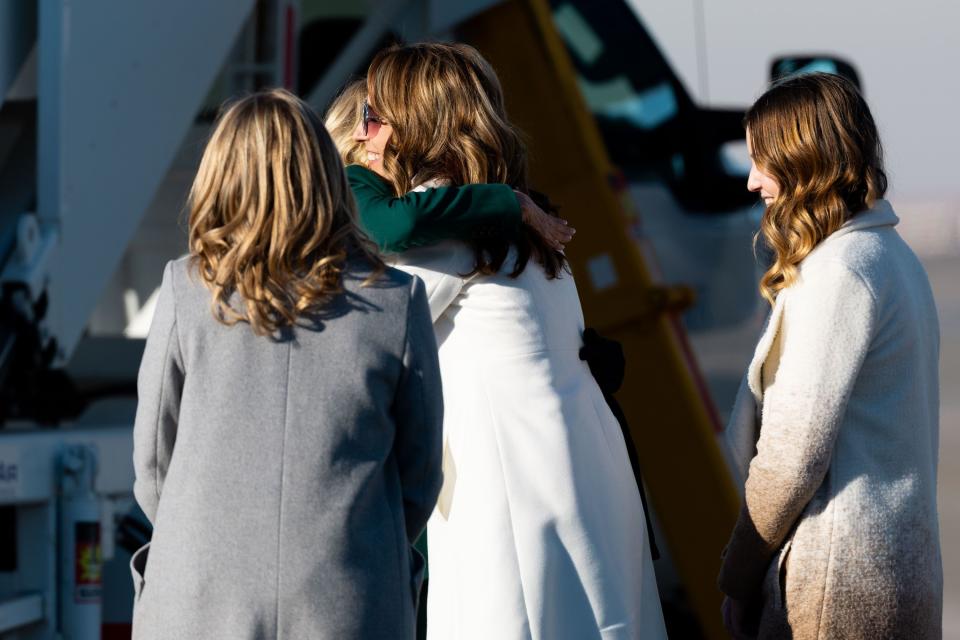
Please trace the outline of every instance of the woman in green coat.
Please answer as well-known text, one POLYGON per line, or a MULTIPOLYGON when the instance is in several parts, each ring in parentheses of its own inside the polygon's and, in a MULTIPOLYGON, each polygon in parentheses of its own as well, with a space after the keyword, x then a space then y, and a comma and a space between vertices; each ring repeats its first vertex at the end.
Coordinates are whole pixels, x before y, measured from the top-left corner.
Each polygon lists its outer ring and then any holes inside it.
POLYGON ((459 187, 444 187, 396 196, 385 179, 380 153, 371 151, 391 126, 365 106, 366 82, 358 79, 344 89, 328 110, 325 123, 347 166, 346 172, 358 206, 361 224, 369 236, 384 251, 396 254, 415 247, 430 245, 445 239, 469 240, 485 236, 517 233, 525 224, 554 248, 561 251, 576 231, 559 217, 546 213, 526 195, 505 184, 476 184, 459 187), (358 143, 355 138, 359 126, 369 141, 358 143))

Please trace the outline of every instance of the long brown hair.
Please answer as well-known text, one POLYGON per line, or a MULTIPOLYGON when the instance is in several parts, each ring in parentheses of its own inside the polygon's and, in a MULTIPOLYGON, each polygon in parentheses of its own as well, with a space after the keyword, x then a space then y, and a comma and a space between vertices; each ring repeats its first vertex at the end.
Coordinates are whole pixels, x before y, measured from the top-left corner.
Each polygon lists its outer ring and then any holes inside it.
POLYGON ((754 160, 760 169, 776 181, 780 191, 763 214, 759 235, 773 253, 773 262, 760 280, 760 293, 771 305, 780 290, 791 285, 797 277, 799 264, 819 243, 842 226, 850 217, 870 207, 887 192, 887 180, 883 165, 883 152, 875 122, 865 101, 855 86, 840 76, 823 73, 807 73, 788 77, 772 85, 747 112, 744 122, 750 139, 754 160))
MULTIPOLYGON (((394 129, 383 155, 383 165, 397 195, 405 194, 413 186, 438 178, 450 180, 454 185, 477 183, 505 183, 521 191, 528 192, 527 150, 520 133, 507 118, 502 88, 494 70, 475 48, 459 43, 418 43, 387 48, 376 55, 370 65, 367 77, 368 95, 373 107, 394 129)), ((567 264, 563 254, 553 250, 535 233, 525 226, 516 238, 507 238, 492 231, 488 237, 477 237, 472 242, 476 258, 474 273, 492 274, 500 271, 513 245, 517 248, 517 258, 510 275, 515 277, 522 273, 531 255, 540 262, 549 278, 558 277, 567 264)), ((551 210, 550 204, 543 202, 543 208, 551 210)))
POLYGON ((349 255, 363 256, 376 272, 383 267, 375 250, 356 225, 356 209, 337 151, 319 119, 309 106, 287 91, 276 89, 250 95, 227 106, 218 118, 189 195, 189 248, 202 279, 213 294, 212 306, 215 317, 227 325, 246 321, 258 335, 266 335, 294 323, 301 315, 319 310, 332 296, 342 291, 342 275, 349 255), (231 305, 230 297, 239 293, 239 305, 231 305))

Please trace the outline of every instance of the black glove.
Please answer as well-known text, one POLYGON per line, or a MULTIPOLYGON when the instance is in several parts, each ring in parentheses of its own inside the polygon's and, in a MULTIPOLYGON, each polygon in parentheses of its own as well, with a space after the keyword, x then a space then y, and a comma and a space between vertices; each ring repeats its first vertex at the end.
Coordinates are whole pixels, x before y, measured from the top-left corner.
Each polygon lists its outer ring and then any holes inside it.
POLYGON ((625 369, 625 359, 622 347, 619 342, 600 336, 594 328, 586 328, 583 334, 584 345, 579 352, 580 359, 586 361, 594 378, 605 395, 611 395, 617 392, 622 385, 625 369))
POLYGON ((643 484, 637 453, 623 412, 613 395, 622 386, 625 370, 625 359, 621 344, 617 341, 600 336, 595 329, 586 328, 583 334, 584 345, 579 352, 580 359, 586 361, 592 374, 601 390, 605 400, 620 425, 627 452, 636 481, 644 511, 652 557, 655 561, 661 556, 656 544, 643 484))

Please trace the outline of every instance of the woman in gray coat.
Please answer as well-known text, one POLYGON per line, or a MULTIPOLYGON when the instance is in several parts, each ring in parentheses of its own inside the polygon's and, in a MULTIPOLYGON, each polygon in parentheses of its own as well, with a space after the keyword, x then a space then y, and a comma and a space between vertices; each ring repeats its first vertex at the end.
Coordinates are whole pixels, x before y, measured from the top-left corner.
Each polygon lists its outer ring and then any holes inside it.
POLYGON ((139 376, 139 403, 134 430, 135 496, 155 528, 152 543, 136 553, 131 563, 135 582, 134 638, 268 638, 413 639, 418 568, 411 545, 425 525, 440 489, 442 403, 435 341, 423 285, 417 279, 384 266, 356 226, 356 212, 336 149, 315 113, 291 94, 277 90, 240 99, 223 113, 208 144, 190 195, 190 256, 167 265, 139 376))
POLYGON ((810 74, 785 79, 768 90, 747 114, 747 140, 753 162, 749 185, 767 204, 760 230, 775 258, 761 281, 761 292, 773 307, 736 402, 727 434, 739 474, 745 479, 744 505, 725 553, 719 583, 728 597, 724 607, 727 624, 734 638, 883 640, 903 638, 933 640, 941 636, 942 578, 936 499, 938 440, 938 321, 931 290, 922 265, 894 229, 898 219, 884 195, 886 184, 877 130, 866 104, 854 86, 836 75, 810 74))

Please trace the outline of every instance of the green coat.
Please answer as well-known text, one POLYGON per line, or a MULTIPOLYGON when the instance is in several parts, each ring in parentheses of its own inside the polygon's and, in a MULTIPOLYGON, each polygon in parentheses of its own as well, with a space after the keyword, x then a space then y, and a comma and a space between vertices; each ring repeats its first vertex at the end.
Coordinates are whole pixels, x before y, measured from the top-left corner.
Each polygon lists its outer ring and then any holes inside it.
POLYGON ((503 184, 475 184, 458 187, 446 187, 411 193, 396 198, 389 183, 372 171, 359 165, 350 165, 345 169, 358 206, 361 225, 374 242, 384 251, 398 253, 410 248, 434 244, 445 239, 467 240, 516 232, 521 224, 521 214, 518 202, 510 186, 503 184))

